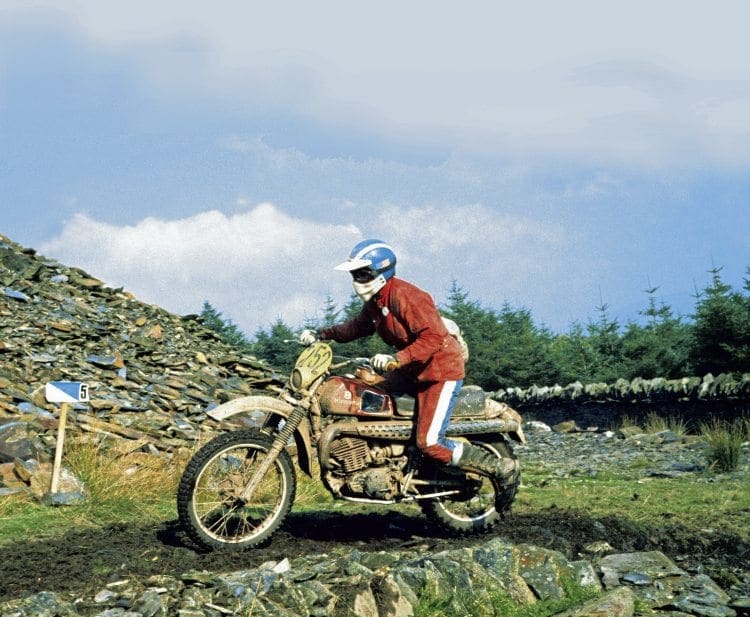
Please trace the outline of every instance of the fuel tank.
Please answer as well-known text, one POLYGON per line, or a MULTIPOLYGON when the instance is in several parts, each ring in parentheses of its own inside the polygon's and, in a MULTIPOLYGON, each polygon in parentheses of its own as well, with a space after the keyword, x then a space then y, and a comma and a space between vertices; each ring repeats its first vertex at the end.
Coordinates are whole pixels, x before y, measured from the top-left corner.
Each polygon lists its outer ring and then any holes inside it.
POLYGON ((320 406, 323 413, 329 415, 356 416, 360 417, 389 419, 394 417, 395 413, 393 400, 390 395, 380 388, 362 382, 356 379, 343 376, 332 376, 318 390, 320 406))

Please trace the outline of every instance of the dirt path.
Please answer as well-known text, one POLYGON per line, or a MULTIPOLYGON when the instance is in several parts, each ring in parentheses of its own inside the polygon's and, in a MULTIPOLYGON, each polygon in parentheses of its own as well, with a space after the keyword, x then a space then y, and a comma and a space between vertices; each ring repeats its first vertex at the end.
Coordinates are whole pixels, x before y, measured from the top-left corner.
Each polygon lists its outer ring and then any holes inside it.
MULTIPOLYGON (((265 547, 239 553, 198 553, 184 540, 175 520, 148 527, 119 526, 73 532, 60 539, 20 542, 0 548, 0 601, 20 597, 25 593, 42 591, 97 592, 106 584, 120 578, 146 577, 157 574, 177 576, 191 570, 226 572, 255 567, 265 562, 329 552, 343 546, 364 550, 405 550, 412 548, 434 551, 482 543, 482 538, 459 539, 447 537, 429 524, 418 512, 405 510, 363 514, 344 511, 338 512, 322 511, 290 514, 284 526, 265 547)), ((570 558, 576 558, 585 545, 594 540, 605 540, 619 551, 661 550, 684 567, 701 567, 720 582, 727 572, 745 568, 750 546, 734 536, 716 534, 708 543, 698 529, 665 526, 663 521, 650 528, 636 527, 626 521, 614 519, 593 520, 584 513, 554 508, 533 514, 511 514, 496 533, 515 543, 529 543, 563 552, 570 558)))

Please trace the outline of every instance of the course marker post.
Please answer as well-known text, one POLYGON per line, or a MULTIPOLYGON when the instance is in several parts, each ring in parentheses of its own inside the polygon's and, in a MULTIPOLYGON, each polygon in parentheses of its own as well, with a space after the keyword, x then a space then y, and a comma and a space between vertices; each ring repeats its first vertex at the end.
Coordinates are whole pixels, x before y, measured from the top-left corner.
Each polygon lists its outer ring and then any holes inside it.
POLYGON ((89 400, 88 385, 80 382, 59 381, 47 383, 45 387, 45 397, 49 403, 60 403, 60 410, 56 446, 50 489, 50 494, 54 495, 58 490, 68 410, 71 403, 85 402, 89 400))

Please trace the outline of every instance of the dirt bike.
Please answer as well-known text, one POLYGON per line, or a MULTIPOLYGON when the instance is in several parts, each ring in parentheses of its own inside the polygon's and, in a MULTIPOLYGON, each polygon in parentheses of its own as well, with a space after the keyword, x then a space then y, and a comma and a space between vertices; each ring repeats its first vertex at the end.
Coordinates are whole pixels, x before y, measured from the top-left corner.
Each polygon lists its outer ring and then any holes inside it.
POLYGON ((191 539, 207 550, 223 548, 245 549, 259 545, 275 534, 293 505, 297 481, 291 453, 296 448, 297 466, 311 478, 317 465, 322 483, 334 498, 369 504, 417 503, 429 519, 447 531, 462 534, 486 532, 494 527, 514 500, 521 476, 510 440, 525 442, 519 414, 506 405, 491 400, 477 387, 464 387, 459 394, 446 435, 453 440, 465 440, 499 457, 515 460, 517 470, 510 479, 491 478, 442 465, 423 456, 413 443, 414 398, 394 396, 381 387, 383 380, 363 358, 334 363, 330 343, 317 342, 302 351, 285 385, 276 387, 277 395, 248 396, 229 401, 206 413, 220 423, 236 416, 253 417, 256 428, 238 427, 217 436, 200 448, 188 463, 179 483, 177 502, 180 523, 191 539), (332 371, 354 365, 355 374, 335 375, 332 371))

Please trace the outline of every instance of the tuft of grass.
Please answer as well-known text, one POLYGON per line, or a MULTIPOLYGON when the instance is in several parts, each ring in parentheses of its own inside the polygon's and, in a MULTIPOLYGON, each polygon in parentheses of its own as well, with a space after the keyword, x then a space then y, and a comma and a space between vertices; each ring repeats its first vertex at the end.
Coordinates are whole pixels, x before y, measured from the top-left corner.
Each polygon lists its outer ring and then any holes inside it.
POLYGON ((743 452, 743 444, 750 435, 750 420, 746 418, 739 418, 730 423, 716 419, 703 423, 700 428, 701 435, 708 445, 707 458, 710 468, 720 472, 731 472, 739 469, 743 452))
POLYGON ((75 445, 67 454, 65 461, 68 468, 83 481, 90 500, 102 504, 106 503, 116 506, 136 502, 141 506, 161 500, 165 492, 175 492, 179 479, 176 463, 166 462, 164 458, 137 450, 120 452, 104 449, 101 444, 84 443, 75 445))
POLYGON ((657 415, 654 411, 647 415, 645 429, 647 433, 656 433, 668 430, 674 433, 678 436, 683 436, 687 434, 688 430, 687 424, 683 418, 672 416, 665 417, 657 415))
POLYGON ((619 428, 640 428, 637 422, 627 414, 623 414, 620 419, 619 428))

